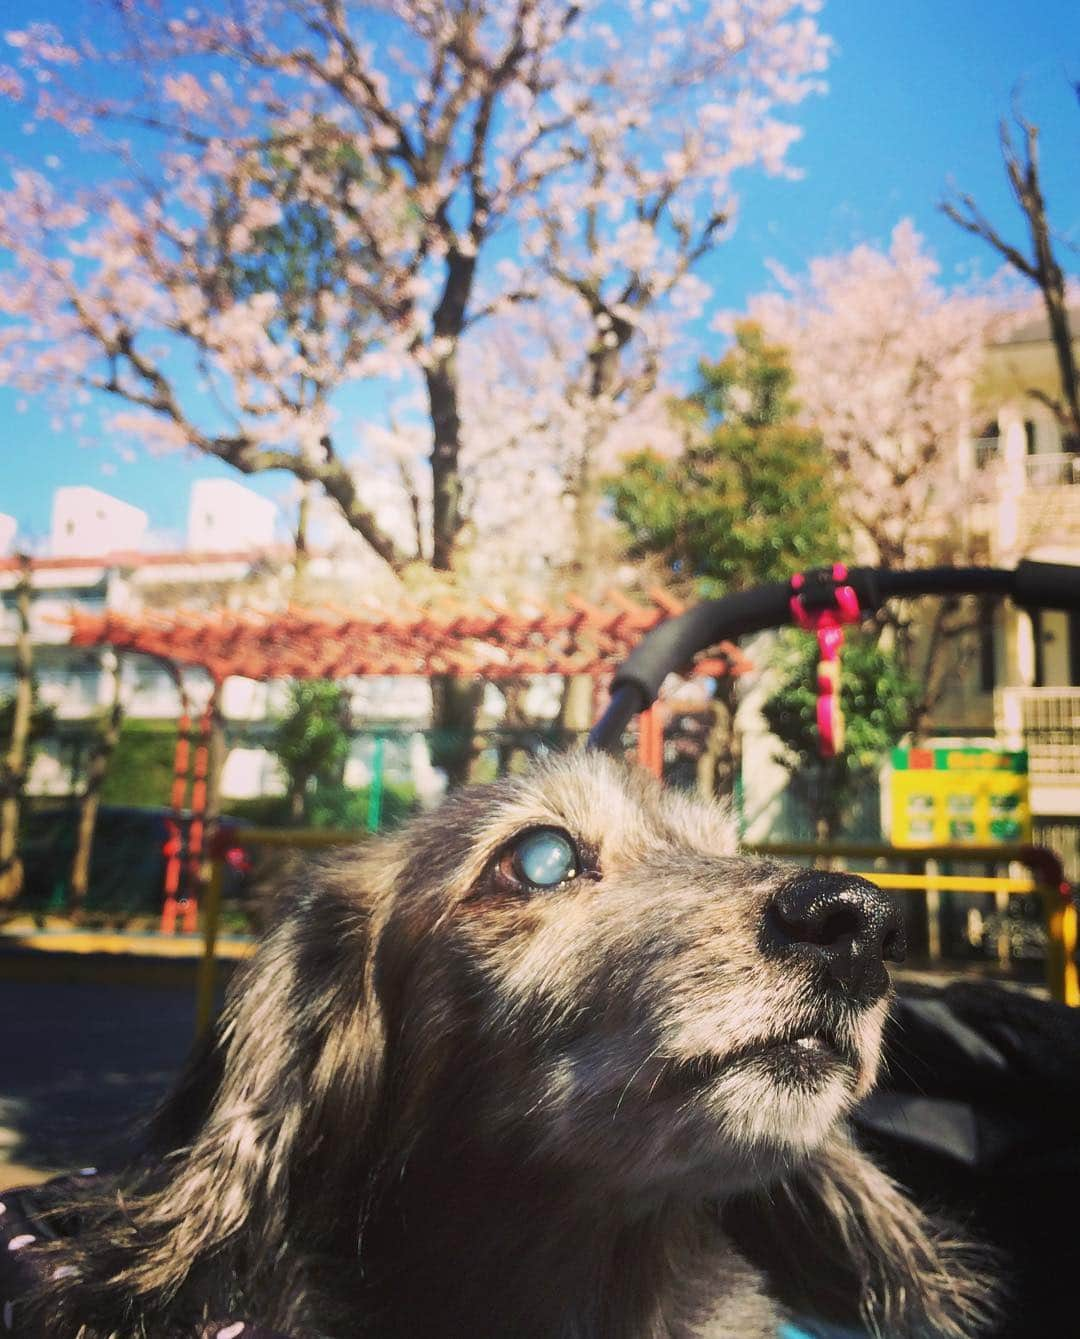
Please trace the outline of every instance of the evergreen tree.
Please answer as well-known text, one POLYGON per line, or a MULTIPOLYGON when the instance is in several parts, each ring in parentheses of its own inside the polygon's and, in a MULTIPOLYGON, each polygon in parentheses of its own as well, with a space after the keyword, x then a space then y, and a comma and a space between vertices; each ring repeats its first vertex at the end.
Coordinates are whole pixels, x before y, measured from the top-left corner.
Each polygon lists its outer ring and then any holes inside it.
POLYGON ((313 680, 293 682, 290 689, 290 709, 277 726, 270 744, 288 777, 288 799, 290 816, 293 822, 300 823, 306 818, 311 784, 339 784, 349 750, 349 697, 347 691, 338 684, 313 680))
POLYGON ((619 476, 608 483, 615 513, 629 535, 631 553, 636 557, 657 555, 678 580, 692 580, 698 595, 709 597, 788 577, 797 570, 835 561, 847 548, 828 456, 818 433, 800 425, 791 392, 793 376, 785 349, 766 342, 759 326, 747 322, 737 327, 735 344, 720 362, 700 366, 701 384, 693 395, 672 407, 687 431, 686 451, 674 459, 647 450, 628 457, 619 476))
MULTIPOLYGON (((792 394, 793 375, 785 349, 766 341, 759 326, 745 322, 736 328, 734 345, 720 362, 700 366, 701 386, 688 398, 672 406, 686 432, 686 450, 674 459, 649 450, 627 457, 622 473, 607 484, 616 515, 627 531, 632 557, 657 556, 675 580, 690 584, 698 596, 713 597, 769 581, 786 580, 794 571, 832 562, 844 555, 847 545, 833 482, 831 460, 818 434, 800 425, 792 394)), ((736 703, 732 679, 723 677, 717 683, 715 724, 699 768, 700 787, 725 795, 733 792, 740 766, 733 720, 736 703)))
POLYGON ((860 788, 865 788, 879 769, 884 755, 907 731, 911 713, 921 691, 919 683, 906 672, 897 659, 866 633, 848 633, 841 656, 840 702, 844 720, 843 746, 834 758, 821 758, 816 720, 818 645, 813 635, 791 631, 783 634, 777 658, 782 680, 762 710, 766 723, 784 747, 776 759, 805 787, 818 838, 827 841, 841 829, 860 788))

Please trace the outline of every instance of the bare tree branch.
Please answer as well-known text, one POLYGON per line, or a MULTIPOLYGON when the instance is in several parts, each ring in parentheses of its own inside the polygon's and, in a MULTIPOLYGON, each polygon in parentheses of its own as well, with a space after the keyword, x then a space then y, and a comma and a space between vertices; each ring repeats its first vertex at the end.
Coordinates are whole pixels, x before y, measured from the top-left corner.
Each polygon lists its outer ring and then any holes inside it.
POLYGON ((1068 309, 1065 277, 1055 255, 1053 233, 1048 222, 1039 164, 1038 127, 1028 121, 1014 104, 1013 119, 1024 140, 1020 149, 1005 118, 999 124, 999 140, 1004 168, 1014 198, 1025 220, 1031 249, 1030 257, 1005 240, 968 194, 941 202, 943 212, 968 233, 981 238, 1015 271, 1038 287, 1042 296, 1062 388, 1061 401, 1042 393, 1031 393, 1054 412, 1064 432, 1068 448, 1080 451, 1080 380, 1068 309))

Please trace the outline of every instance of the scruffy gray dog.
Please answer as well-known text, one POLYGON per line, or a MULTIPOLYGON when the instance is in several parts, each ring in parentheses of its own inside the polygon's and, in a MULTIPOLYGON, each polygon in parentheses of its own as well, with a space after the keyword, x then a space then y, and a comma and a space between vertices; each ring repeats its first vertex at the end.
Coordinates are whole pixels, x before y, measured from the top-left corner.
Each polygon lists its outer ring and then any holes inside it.
POLYGON ((843 1117, 874 1083, 889 984, 884 961, 902 954, 901 920, 888 898, 857 877, 801 871, 735 855, 732 829, 722 809, 669 791, 601 755, 585 754, 547 762, 523 777, 461 792, 402 831, 309 872, 233 988, 216 1036, 161 1112, 150 1153, 86 1219, 74 1245, 52 1246, 62 1267, 39 1311, 49 1335, 151 1339, 209 1334, 237 1319, 315 1339, 773 1339, 793 1313, 855 1322, 891 1339, 975 1335, 988 1293, 957 1245, 945 1239, 851 1143, 843 1117))

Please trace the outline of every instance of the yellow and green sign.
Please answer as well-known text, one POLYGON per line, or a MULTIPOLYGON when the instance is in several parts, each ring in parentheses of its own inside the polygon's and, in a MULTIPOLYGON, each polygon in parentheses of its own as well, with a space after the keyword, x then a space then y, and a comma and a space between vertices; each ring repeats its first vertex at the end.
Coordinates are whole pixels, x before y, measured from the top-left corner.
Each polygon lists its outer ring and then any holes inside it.
POLYGON ((902 748, 893 749, 891 789, 892 843, 897 846, 962 845, 980 846, 1023 843, 1031 840, 1027 752, 974 747, 902 748))

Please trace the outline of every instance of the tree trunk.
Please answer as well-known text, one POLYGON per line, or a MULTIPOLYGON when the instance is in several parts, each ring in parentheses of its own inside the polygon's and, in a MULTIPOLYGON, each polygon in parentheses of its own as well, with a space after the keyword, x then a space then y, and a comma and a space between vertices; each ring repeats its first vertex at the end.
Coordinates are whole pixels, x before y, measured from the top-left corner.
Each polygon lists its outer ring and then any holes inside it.
POLYGON ((469 780, 473 763, 477 755, 476 723, 484 692, 484 681, 476 679, 465 679, 449 675, 432 675, 431 680, 435 734, 433 741, 433 763, 445 771, 450 788, 464 784, 469 780))
POLYGON ((590 730, 594 722, 594 713, 596 685, 591 675, 572 675, 565 678, 562 696, 557 722, 560 729, 570 735, 579 736, 590 730))
POLYGON ((206 812, 208 830, 220 820, 222 800, 221 789, 227 750, 225 722, 221 709, 221 695, 220 688, 215 688, 211 708, 211 721, 207 773, 207 789, 206 812))
POLYGON ((1010 179, 1019 202, 1027 218, 1034 252, 1037 281, 1044 300, 1050 334, 1058 364, 1064 402, 1059 418, 1065 433, 1066 450, 1080 451, 1080 384, 1069 319, 1065 278, 1056 258, 1040 180, 1036 127, 1025 125, 1027 136, 1027 160, 1023 168, 1015 157, 1007 162, 1010 179))
POLYGON ((15 647, 15 688, 11 738, 7 754, 0 769, 0 904, 13 901, 22 890, 24 871, 18 848, 20 815, 28 770, 29 743, 33 703, 33 654, 30 629, 30 616, 32 593, 32 572, 29 558, 23 554, 20 558, 20 575, 15 590, 15 608, 18 626, 15 647))
POLYGON ((1064 433, 1064 446, 1067 451, 1080 452, 1080 385, 1065 295, 1064 280, 1060 270, 1055 266, 1056 282, 1052 282, 1043 290, 1050 332, 1058 363, 1065 401, 1064 413, 1060 416, 1064 433))
MULTIPOLYGON (((449 353, 425 370, 433 437, 431 458, 432 480, 432 568, 437 571, 452 571, 462 522, 459 459, 461 430, 456 352, 449 353)), ((435 674, 431 679, 436 747, 435 763, 445 771, 450 788, 468 782, 478 751, 475 729, 484 687, 482 682, 435 674)), ((436 333, 444 328, 454 332, 454 322, 461 318, 456 308, 460 285, 450 284, 436 318, 436 333), (447 306, 456 306, 448 316, 447 306)))
POLYGON ((306 483, 301 485, 302 489, 298 505, 296 526, 294 532, 293 597, 299 600, 302 596, 309 563, 309 549, 308 534, 311 508, 312 486, 306 483))
POLYGON ((594 593, 592 588, 596 578, 596 519, 600 496, 596 471, 597 456, 611 422, 610 397, 613 393, 618 379, 623 341, 611 348, 599 342, 589 353, 590 377, 586 425, 582 452, 574 485, 574 542, 573 569, 580 593, 587 598, 594 593))
POLYGON ((432 478, 432 567, 439 571, 452 571, 458 536, 462 527, 459 460, 461 427, 458 400, 457 368, 455 355, 448 355, 425 372, 433 434, 431 460, 432 478))
POLYGON ((199 896, 201 900, 210 880, 212 857, 220 824, 222 799, 221 788, 227 749, 224 717, 221 710, 221 684, 214 686, 209 705, 210 715, 210 726, 208 742, 204 822, 201 863, 198 872, 199 896))
POLYGON ((571 568, 578 593, 585 598, 593 597, 597 573, 596 515, 600 498, 595 475, 594 458, 601 434, 595 421, 586 431, 586 440, 573 488, 574 528, 574 552, 571 568))
POLYGON ((71 869, 68 906, 73 919, 78 919, 84 910, 89 884, 89 877, 94 835, 102 791, 112 756, 119 740, 124 713, 121 696, 122 678, 120 659, 112 652, 113 691, 111 704, 101 731, 95 743, 89 763, 84 791, 80 801, 76 846, 71 869))
MULTIPOLYGON (((599 341, 590 351, 588 357, 590 372, 586 427, 582 451, 570 494, 573 505, 573 552, 569 566, 578 594, 588 600, 598 594, 597 515, 601 494, 596 474, 596 458, 610 420, 603 406, 604 399, 612 394, 618 378, 621 352, 628 335, 612 348, 599 341)), ((588 731, 594 722, 595 684, 590 675, 573 675, 565 678, 558 720, 561 728, 578 735, 588 731)))
POLYGON ((311 777, 307 774, 291 778, 287 799, 289 821, 292 826, 298 827, 303 825, 305 810, 305 804, 307 787, 311 777))
POLYGON ((698 789, 702 796, 736 800, 741 770, 741 741, 735 728, 735 715, 737 706, 734 676, 727 675, 717 680, 713 703, 710 704, 713 722, 707 736, 704 749, 698 761, 698 789))
POLYGON ((523 751, 520 735, 527 727, 527 723, 524 708, 528 685, 527 678, 518 678, 501 682, 501 687, 505 703, 505 708, 502 723, 502 733, 497 752, 497 775, 501 777, 521 770, 523 761, 527 760, 527 753, 523 759, 523 751))

